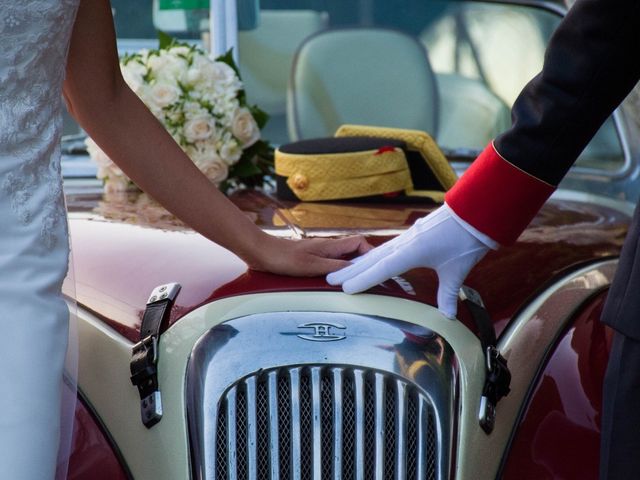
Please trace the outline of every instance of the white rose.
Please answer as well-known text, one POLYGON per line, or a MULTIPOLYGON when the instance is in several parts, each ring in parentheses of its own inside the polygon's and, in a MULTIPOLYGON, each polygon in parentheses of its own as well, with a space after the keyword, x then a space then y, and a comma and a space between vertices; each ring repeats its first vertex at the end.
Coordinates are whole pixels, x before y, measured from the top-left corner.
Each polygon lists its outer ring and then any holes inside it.
POLYGON ((188 142, 195 142, 199 140, 204 140, 212 136, 215 131, 215 121, 210 115, 199 115, 187 121, 184 126, 184 135, 188 142))
POLYGON ((173 103, 178 100, 180 93, 179 89, 172 85, 164 83, 157 83, 151 87, 149 92, 150 96, 149 100, 159 107, 165 107, 173 103))
POLYGON ((197 56, 194 60, 193 66, 201 71, 201 75, 206 79, 215 83, 214 88, 220 88, 231 89, 234 93, 242 87, 242 85, 235 72, 230 66, 223 62, 214 62, 205 56, 197 56))
POLYGON ((159 72, 166 68, 168 61, 168 56, 161 54, 157 55, 149 56, 147 63, 148 67, 155 72, 159 72))
POLYGON ((188 56, 191 50, 189 47, 182 45, 178 45, 180 46, 174 46, 168 51, 172 54, 177 55, 188 56))
POLYGON ((146 75, 148 71, 147 67, 142 59, 134 58, 129 60, 126 64, 120 64, 121 71, 124 73, 126 72, 134 76, 141 78, 146 75))
POLYGON ((202 73, 200 69, 198 68, 192 67, 187 70, 186 77, 187 82, 189 85, 193 85, 197 83, 202 77, 202 73))
POLYGON ((122 74, 125 81, 134 93, 138 94, 141 90, 144 82, 142 76, 136 72, 127 68, 122 68, 122 74))
POLYGON ((235 98, 229 99, 221 99, 219 103, 220 114, 225 117, 225 122, 231 125, 236 115, 239 108, 239 103, 235 98))
POLYGON ((194 56, 192 62, 192 66, 199 69, 203 71, 211 69, 214 62, 207 56, 197 52, 194 56))
POLYGON ((187 70, 187 62, 182 58, 167 52, 163 51, 159 54, 150 56, 147 65, 155 78, 162 83, 176 85, 178 81, 184 82, 187 70))
POLYGON ((184 83, 188 67, 187 62, 182 58, 172 55, 166 55, 166 63, 163 69, 158 72, 159 77, 163 78, 172 83, 178 80, 184 83))
POLYGON ((147 73, 146 59, 138 57, 130 58, 126 65, 121 64, 121 69, 130 71, 133 73, 143 76, 147 73))
POLYGON ((221 160, 214 146, 207 142, 198 142, 197 144, 189 146, 184 150, 187 154, 198 167, 198 168, 202 169, 210 163, 220 162, 221 160))
POLYGON ((201 169, 207 178, 217 186, 219 186, 223 181, 227 179, 228 175, 228 168, 227 164, 221 161, 215 162, 210 162, 205 166, 201 169))
MULTIPOLYGON (((133 91, 144 101, 145 101, 145 97, 149 98, 152 85, 150 85, 148 81, 134 74, 132 80, 135 83, 138 79, 140 83, 136 85, 136 89, 133 91)), ((129 79, 125 77, 125 81, 131 86, 129 83, 129 79)))
POLYGON ((213 78, 220 83, 228 85, 232 85, 236 83, 238 79, 234 70, 227 64, 223 62, 213 62, 212 66, 213 78))
POLYGON ((192 101, 185 101, 183 104, 182 109, 184 113, 187 118, 194 118, 208 113, 198 102, 192 101))
POLYGON ((106 193, 110 193, 121 192, 128 190, 130 186, 130 182, 127 177, 111 176, 105 181, 104 188, 106 193))
POLYGON ((178 125, 183 122, 184 118, 181 112, 173 110, 169 111, 165 112, 162 112, 166 114, 159 118, 161 122, 169 132, 171 134, 175 133, 179 133, 181 129, 178 125))
POLYGON ((240 158, 242 154, 242 150, 238 144, 233 139, 228 141, 224 142, 220 149, 220 155, 222 159, 228 166, 235 164, 240 158))
POLYGON ((188 147, 185 151, 197 167, 214 183, 218 185, 228 177, 228 166, 220 157, 213 146, 201 145, 198 147, 188 147))
POLYGON ((239 108, 235 113, 232 123, 232 133, 242 144, 244 148, 254 144, 260 137, 260 131, 256 122, 248 109, 244 108, 239 108))

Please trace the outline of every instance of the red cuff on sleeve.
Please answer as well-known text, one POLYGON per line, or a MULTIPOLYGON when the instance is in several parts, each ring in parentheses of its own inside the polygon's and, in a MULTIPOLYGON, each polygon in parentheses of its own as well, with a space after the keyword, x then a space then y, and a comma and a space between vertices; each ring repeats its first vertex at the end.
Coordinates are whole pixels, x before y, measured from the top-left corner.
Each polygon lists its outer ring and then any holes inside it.
POLYGON ((513 244, 556 188, 519 169, 501 157, 491 142, 445 196, 445 200, 457 215, 481 232, 503 245, 513 244))

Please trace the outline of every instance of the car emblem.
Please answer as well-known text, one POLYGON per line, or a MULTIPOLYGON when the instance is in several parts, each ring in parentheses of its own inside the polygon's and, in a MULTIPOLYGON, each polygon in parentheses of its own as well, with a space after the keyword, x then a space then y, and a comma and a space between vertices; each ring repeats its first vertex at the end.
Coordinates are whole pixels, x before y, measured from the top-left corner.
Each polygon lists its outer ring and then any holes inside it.
POLYGON ((308 328, 313 329, 313 334, 298 334, 297 336, 302 339, 312 341, 321 342, 325 342, 341 340, 346 338, 346 335, 332 333, 332 328, 345 330, 347 328, 340 324, 335 323, 315 322, 309 322, 298 326, 298 328, 308 328))

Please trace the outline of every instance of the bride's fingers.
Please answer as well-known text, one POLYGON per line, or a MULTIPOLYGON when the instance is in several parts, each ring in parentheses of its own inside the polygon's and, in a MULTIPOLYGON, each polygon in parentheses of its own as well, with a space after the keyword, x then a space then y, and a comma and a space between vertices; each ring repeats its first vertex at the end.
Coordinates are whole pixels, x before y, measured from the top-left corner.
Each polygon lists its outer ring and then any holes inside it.
POLYGON ((362 255, 375 248, 369 244, 363 236, 351 236, 335 239, 325 239, 321 245, 320 251, 323 256, 330 258, 339 258, 349 254, 357 253, 358 255, 362 255))

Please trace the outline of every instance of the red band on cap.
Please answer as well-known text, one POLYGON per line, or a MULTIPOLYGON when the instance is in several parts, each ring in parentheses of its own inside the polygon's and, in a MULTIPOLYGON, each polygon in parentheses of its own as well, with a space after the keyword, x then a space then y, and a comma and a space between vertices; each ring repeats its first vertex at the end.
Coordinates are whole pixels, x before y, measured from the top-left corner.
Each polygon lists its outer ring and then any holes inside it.
POLYGON ((556 188, 523 171, 503 159, 496 151, 493 144, 489 144, 446 195, 445 200, 457 215, 477 229, 502 245, 513 244, 556 188))
POLYGON ((390 146, 382 146, 384 147, 380 147, 375 154, 376 155, 378 155, 389 152, 394 152, 396 151, 396 147, 390 146))

